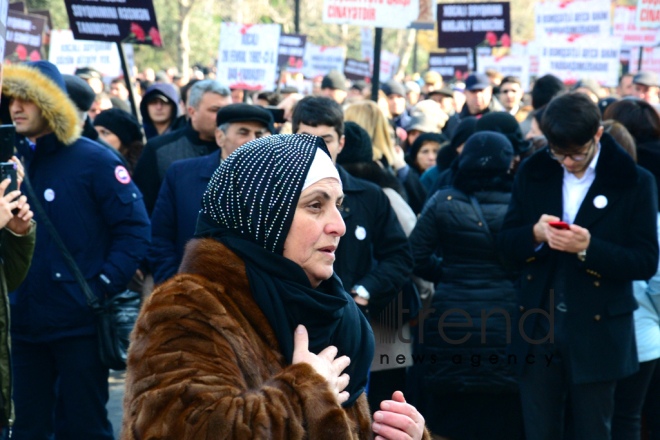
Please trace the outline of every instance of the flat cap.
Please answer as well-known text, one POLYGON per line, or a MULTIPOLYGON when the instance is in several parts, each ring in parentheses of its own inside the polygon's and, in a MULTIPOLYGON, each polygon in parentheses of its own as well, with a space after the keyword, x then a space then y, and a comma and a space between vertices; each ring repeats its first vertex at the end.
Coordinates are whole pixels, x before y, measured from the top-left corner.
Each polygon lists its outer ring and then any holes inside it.
POLYGON ((102 77, 101 73, 97 70, 91 67, 82 67, 84 68, 79 68, 75 70, 74 75, 84 79, 96 78, 101 79, 102 77))
POLYGON ((273 123, 273 118, 271 113, 267 110, 259 106, 252 105, 241 103, 237 103, 226 106, 222 108, 217 112, 216 121, 218 127, 225 123, 246 122, 250 121, 263 123, 265 127, 270 127, 273 123))
POLYGON ((597 95, 601 88, 598 82, 593 79, 589 78, 584 78, 586 79, 579 79, 574 86, 573 90, 575 90, 579 88, 585 88, 589 90, 594 94, 597 95))
POLYGON ((387 96, 394 95, 399 95, 405 98, 406 94, 405 87, 400 83, 391 79, 380 87, 387 96))
POLYGON ((649 87, 656 87, 660 86, 657 75, 655 73, 642 71, 637 73, 633 78, 633 84, 638 84, 643 85, 649 87))
POLYGON ((322 80, 321 87, 323 89, 327 88, 335 90, 340 90, 347 91, 346 81, 346 77, 342 73, 335 69, 332 69, 328 74, 324 76, 322 80))

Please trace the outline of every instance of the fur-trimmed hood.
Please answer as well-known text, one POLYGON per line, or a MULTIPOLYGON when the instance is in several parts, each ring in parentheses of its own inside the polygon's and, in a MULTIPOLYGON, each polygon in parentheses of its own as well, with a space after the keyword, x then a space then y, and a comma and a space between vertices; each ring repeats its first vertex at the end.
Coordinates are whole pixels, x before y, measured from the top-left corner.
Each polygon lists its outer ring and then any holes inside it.
POLYGON ((36 68, 25 65, 8 65, 3 68, 2 89, 3 95, 33 102, 38 106, 59 141, 66 145, 71 145, 80 137, 81 129, 79 122, 78 113, 75 106, 65 91, 56 84, 53 80, 36 68))

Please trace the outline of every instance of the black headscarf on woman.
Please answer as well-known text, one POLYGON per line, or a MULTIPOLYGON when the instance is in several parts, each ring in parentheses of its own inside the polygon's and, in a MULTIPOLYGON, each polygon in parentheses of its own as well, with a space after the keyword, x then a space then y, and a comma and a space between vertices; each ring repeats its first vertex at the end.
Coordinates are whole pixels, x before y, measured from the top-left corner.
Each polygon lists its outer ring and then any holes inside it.
POLYGON ((423 133, 417 138, 408 151, 406 155, 406 161, 408 165, 416 169, 421 174, 423 173, 416 161, 417 156, 419 152, 425 143, 430 142, 437 142, 440 146, 448 141, 447 137, 442 134, 436 133, 423 133))
POLYGON ((318 149, 329 155, 324 142, 321 138, 309 135, 278 135, 258 139, 242 146, 226 159, 215 172, 204 194, 195 237, 211 237, 221 242, 244 261, 251 291, 257 304, 268 320, 276 335, 281 351, 290 364, 293 356, 293 336, 295 328, 300 324, 305 326, 309 335, 309 350, 317 354, 330 345, 338 347, 338 356, 348 355, 352 362, 345 371, 351 378, 346 390, 351 395, 343 407, 350 407, 365 389, 369 370, 374 353, 374 337, 368 322, 335 274, 314 290, 303 268, 283 256, 284 243, 288 235, 305 180, 318 149))
POLYGON ((457 160, 458 168, 453 177, 452 186, 467 194, 487 190, 491 191, 510 192, 512 188, 513 176, 510 171, 515 152, 510 140, 504 135, 498 132, 482 131, 474 134, 468 139, 462 152, 457 160))

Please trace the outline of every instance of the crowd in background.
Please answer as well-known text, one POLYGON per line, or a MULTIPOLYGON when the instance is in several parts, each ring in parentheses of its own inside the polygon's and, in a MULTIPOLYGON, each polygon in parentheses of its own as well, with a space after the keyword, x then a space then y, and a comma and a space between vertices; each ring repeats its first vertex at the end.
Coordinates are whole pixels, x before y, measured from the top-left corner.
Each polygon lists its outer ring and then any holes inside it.
MULTIPOLYGON (((314 80, 312 93, 305 97, 296 87, 281 85, 274 91, 234 90, 216 80, 212 69, 193 69, 184 76, 175 69, 136 71, 133 84, 139 119, 133 113, 125 78, 106 79, 93 68, 79 68, 74 75, 61 75, 51 63, 37 62, 26 72, 12 66, 5 75, 0 119, 17 125, 17 150, 35 190, 96 293, 110 296, 129 287, 147 295, 178 272, 196 228, 202 198, 218 166, 249 141, 277 134, 308 134, 322 138, 338 171, 345 197, 341 214, 347 230, 336 251, 335 272, 371 324, 376 344, 367 393, 372 412, 396 390, 404 391, 436 439, 640 439, 660 439, 660 298, 657 237, 660 170, 660 82, 654 73, 623 74, 616 89, 605 88, 587 77, 569 86, 550 74, 535 80, 529 91, 523 90, 520 79, 493 71, 469 74, 463 82, 444 78, 433 71, 384 82, 374 100, 370 83, 348 80, 337 70, 314 80), (50 106, 48 94, 65 93, 75 105, 75 119, 50 106), (41 132, 29 125, 31 102, 43 114, 41 132), (548 329, 543 318, 519 321, 532 308, 553 316, 548 329), (524 335, 540 340, 549 332, 556 334, 556 344, 530 344, 524 335), (384 316, 404 316, 393 335, 384 316), (557 233, 550 223, 566 222, 571 229, 557 233), (43 78, 53 83, 42 94, 35 92, 43 78), (462 310, 461 318, 443 316, 446 310, 462 310), (454 325, 444 333, 437 331, 444 321, 454 325), (533 355, 538 365, 526 365, 533 355)), ((97 360, 92 319, 81 293, 37 217, 38 227, 18 231, 37 238, 31 269, 21 286, 7 282, 11 307, 14 418, 9 385, 1 392, 6 426, 12 426, 15 438, 45 438, 54 432, 63 438, 113 438, 106 413, 108 369, 97 360)), ((150 432, 148 423, 125 413, 126 438, 150 432)), ((16 240, 16 230, 3 228, 1 251, 6 239, 16 240)), ((127 396, 127 409, 141 398, 133 389, 127 396)))

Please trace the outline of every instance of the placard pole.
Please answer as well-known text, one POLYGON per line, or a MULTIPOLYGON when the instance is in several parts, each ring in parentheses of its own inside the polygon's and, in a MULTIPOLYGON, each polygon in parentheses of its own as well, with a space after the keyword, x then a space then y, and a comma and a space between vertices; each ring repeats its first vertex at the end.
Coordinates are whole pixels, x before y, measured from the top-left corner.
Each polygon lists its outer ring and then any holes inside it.
POLYGON ((643 49, 644 49, 643 47, 639 47, 638 67, 638 72, 642 70, 642 65, 643 49))
POLYGON ((300 34, 300 0, 296 0, 294 1, 295 5, 295 13, 294 20, 295 32, 296 34, 300 34))
POLYGON ((383 29, 379 27, 375 28, 375 41, 373 66, 372 83, 372 89, 371 98, 374 102, 378 103, 378 99, 380 78, 380 69, 381 55, 382 39, 383 29))
POLYGON ((117 46, 120 60, 124 76, 125 83, 129 93, 129 99, 132 111, 134 115, 137 119, 140 124, 142 124, 142 120, 140 112, 138 110, 136 98, 131 79, 131 74, 128 65, 125 53, 121 42, 116 42, 117 46))

